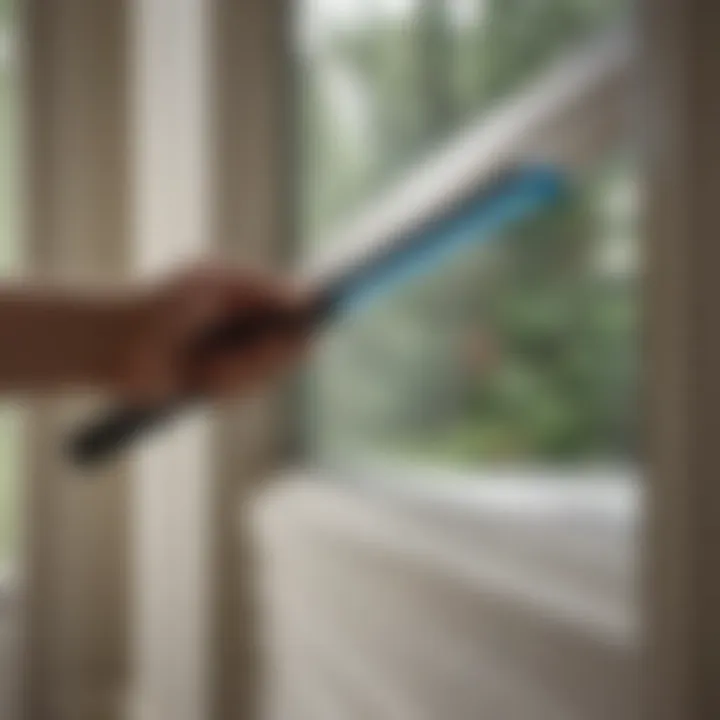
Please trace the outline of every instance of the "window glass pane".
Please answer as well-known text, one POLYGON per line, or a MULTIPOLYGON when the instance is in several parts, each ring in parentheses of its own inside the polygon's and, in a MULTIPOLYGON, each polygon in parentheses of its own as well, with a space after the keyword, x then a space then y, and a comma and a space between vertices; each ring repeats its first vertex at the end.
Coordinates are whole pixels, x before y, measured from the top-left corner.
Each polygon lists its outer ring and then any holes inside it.
MULTIPOLYGON (((640 705, 637 643, 643 622, 635 596, 641 485, 637 479, 637 178, 631 137, 604 122, 607 109, 625 110, 622 82, 603 84, 600 100, 565 82, 567 105, 536 82, 558 61, 571 68, 605 68, 591 49, 627 19, 628 3, 588 0, 374 0, 307 0, 300 16, 299 187, 303 253, 314 255, 349 234, 332 231, 364 207, 388 209, 397 178, 428 179, 415 168, 442 154, 443 143, 462 148, 432 179, 452 187, 452 168, 463 167, 463 187, 478 181, 475 150, 490 136, 474 134, 497 111, 520 108, 526 121, 498 123, 514 138, 502 176, 539 157, 568 182, 562 197, 451 257, 377 296, 329 328, 312 369, 305 419, 311 427, 310 462, 264 507, 269 587, 283 602, 268 601, 276 707, 336 718, 355 711, 370 717, 505 718, 634 718, 640 705), (525 153, 539 114, 525 111, 542 94, 565 121, 552 122, 555 141, 525 153), (586 145, 582 163, 569 152, 575 131, 605 128, 586 145)), ((421 211, 422 193, 406 192, 401 207, 421 211)), ((430 218, 422 238, 444 232, 430 218)), ((614 45, 605 59, 624 62, 614 45)))
MULTIPOLYGON (((328 337, 313 374, 310 405, 317 451, 323 454, 370 449, 409 458, 468 464, 481 461, 624 462, 633 459, 636 446, 636 194, 632 153, 620 137, 573 181, 572 192, 560 203, 506 230, 492 242, 481 244, 432 275, 407 284, 366 311, 346 320, 328 337)), ((622 20, 628 3, 555 0, 518 0, 450 2, 327 2, 305 2, 300 13, 300 196, 304 247, 311 252, 331 228, 386 189, 388 182, 411 173, 414 164, 509 96, 518 96, 546 66, 622 20)))
POLYGON ((630 163, 620 154, 594 168, 563 204, 508 231, 492 242, 465 253, 435 275, 406 284, 401 290, 345 321, 328 339, 315 374, 315 417, 320 450, 331 452, 367 447, 427 459, 453 461, 628 461, 634 456, 637 439, 635 397, 637 308, 633 208, 635 192, 630 163))
POLYGON ((418 0, 301 0, 297 5, 300 126, 300 189, 304 239, 311 244, 364 200, 376 194, 426 152, 471 119, 475 119, 509 94, 516 91, 562 53, 617 21, 627 11, 627 0, 440 0, 431 3, 418 0))

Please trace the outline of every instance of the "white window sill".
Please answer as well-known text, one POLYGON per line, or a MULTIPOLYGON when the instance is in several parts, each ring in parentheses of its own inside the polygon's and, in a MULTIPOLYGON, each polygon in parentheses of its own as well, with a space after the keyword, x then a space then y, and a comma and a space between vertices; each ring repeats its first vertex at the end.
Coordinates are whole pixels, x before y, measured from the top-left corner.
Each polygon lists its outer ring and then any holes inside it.
MULTIPOLYGON (((368 473, 364 475, 305 469, 283 473, 252 509, 260 552, 267 643, 281 683, 314 685, 319 694, 331 691, 328 673, 364 677, 362 693, 376 693, 381 686, 394 695, 372 717, 413 717, 413 708, 427 708, 422 717, 470 718, 485 703, 496 716, 526 718, 514 703, 532 687, 540 688, 552 717, 630 717, 636 679, 638 622, 635 594, 636 533, 639 495, 633 473, 586 472, 583 480, 528 471, 510 471, 471 482, 431 483, 431 470, 422 470, 411 484, 401 473, 368 473), (482 675, 480 655, 502 656, 506 651, 512 655, 504 672, 502 699, 489 701, 495 691, 494 667, 482 675)), ((539 707, 533 717, 546 717, 539 707)))

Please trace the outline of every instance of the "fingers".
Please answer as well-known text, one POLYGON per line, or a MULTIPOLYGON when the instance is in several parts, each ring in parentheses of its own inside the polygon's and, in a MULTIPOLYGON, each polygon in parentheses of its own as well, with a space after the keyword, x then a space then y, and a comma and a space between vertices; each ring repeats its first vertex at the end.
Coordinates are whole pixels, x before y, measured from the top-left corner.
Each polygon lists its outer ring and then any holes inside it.
MULTIPOLYGON (((281 278, 243 271, 239 273, 228 269, 204 271, 193 280, 198 292, 221 298, 222 309, 211 322, 224 323, 233 318, 256 314, 285 315, 298 318, 298 324, 289 323, 287 327, 249 347, 211 352, 199 358, 189 372, 189 383, 194 391, 215 396, 246 391, 276 376, 298 360, 307 344, 310 329, 302 321, 302 314, 311 307, 312 301, 310 295, 281 278)), ((202 328, 208 330, 207 322, 202 328)))
POLYGON ((154 402, 179 394, 198 392, 214 396, 246 391, 276 376, 298 360, 307 344, 309 333, 301 315, 312 306, 312 297, 282 278, 228 268, 207 266, 193 269, 162 287, 154 289, 138 300, 138 311, 127 335, 127 353, 123 354, 117 392, 135 402, 154 402), (207 332, 234 319, 255 313, 284 314, 301 320, 249 347, 194 353, 193 348, 207 332))
POLYGON ((205 266, 194 270, 179 279, 178 284, 182 293, 204 297, 222 298, 226 308, 238 307, 242 308, 256 304, 287 305, 292 306, 298 294, 289 281, 279 276, 250 270, 233 268, 229 266, 219 266, 209 267, 205 266))
POLYGON ((249 390, 262 385, 275 378, 296 363, 302 356, 307 346, 307 334, 303 333, 295 336, 277 336, 243 352, 222 354, 207 360, 200 370, 199 383, 199 391, 205 394, 217 396, 249 390))

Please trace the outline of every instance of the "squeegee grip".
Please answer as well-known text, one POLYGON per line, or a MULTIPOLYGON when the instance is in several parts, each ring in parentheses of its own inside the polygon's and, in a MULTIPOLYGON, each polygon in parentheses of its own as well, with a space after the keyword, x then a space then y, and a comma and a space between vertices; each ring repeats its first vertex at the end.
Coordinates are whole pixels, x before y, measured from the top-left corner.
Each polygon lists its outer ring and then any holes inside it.
MULTIPOLYGON (((121 406, 109 409, 80 428, 70 439, 69 450, 71 457, 80 465, 99 461, 110 455, 123 449, 135 439, 167 421, 187 406, 203 398, 192 396, 184 396, 170 399, 154 405, 140 406, 121 406)), ((304 313, 258 313, 223 323, 213 328, 198 340, 189 351, 190 358, 199 358, 207 354, 243 351, 271 338, 300 332, 310 327, 323 317, 326 307, 319 305, 304 313)))

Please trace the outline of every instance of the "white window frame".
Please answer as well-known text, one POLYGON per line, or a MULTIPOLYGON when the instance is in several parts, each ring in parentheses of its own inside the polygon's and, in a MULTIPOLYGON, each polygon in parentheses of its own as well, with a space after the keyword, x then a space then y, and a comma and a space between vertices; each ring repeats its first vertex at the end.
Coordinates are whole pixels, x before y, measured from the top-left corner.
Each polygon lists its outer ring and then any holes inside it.
MULTIPOLYGON (((59 278, 68 282, 85 279, 114 281, 128 270, 127 176, 125 125, 126 55, 124 2, 91 4, 64 0, 47 4, 39 0, 23 0, 20 4, 22 44, 25 200, 24 242, 29 273, 39 278, 59 278)), ((63 436, 74 419, 88 410, 88 401, 33 400, 26 435, 27 452, 23 492, 22 597, 24 621, 22 714, 29 718, 81 718, 95 713, 117 716, 124 701, 127 565, 125 546, 127 495, 123 468, 113 467, 92 482, 81 482, 62 457, 63 436)))
MULTIPOLYGON (((189 254, 212 245, 242 263, 276 268, 283 240, 284 150, 277 142, 285 113, 285 3, 279 0, 242 3, 148 0, 144 17, 137 11, 143 0, 93 4, 77 0, 25 0, 29 264, 37 276, 112 281, 161 267, 179 250, 154 243, 170 232, 169 205, 183 204, 187 236, 173 239, 189 254), (163 134, 164 91, 175 113, 169 138, 163 134), (180 175, 173 177, 165 161, 174 152, 180 175)), ((218 433, 193 419, 133 462, 116 465, 83 480, 62 455, 62 439, 70 426, 89 411, 88 401, 35 403, 28 433, 29 474, 26 495, 24 693, 27 718, 140 717, 227 717, 253 708, 254 641, 251 592, 243 573, 246 553, 238 544, 236 506, 242 496, 275 458, 276 418, 273 402, 261 401, 245 412, 227 411, 218 433), (182 474, 177 485, 159 474, 182 474), (172 611, 156 625, 164 609, 172 602, 172 611), (180 456, 193 461, 177 466, 180 456)))

